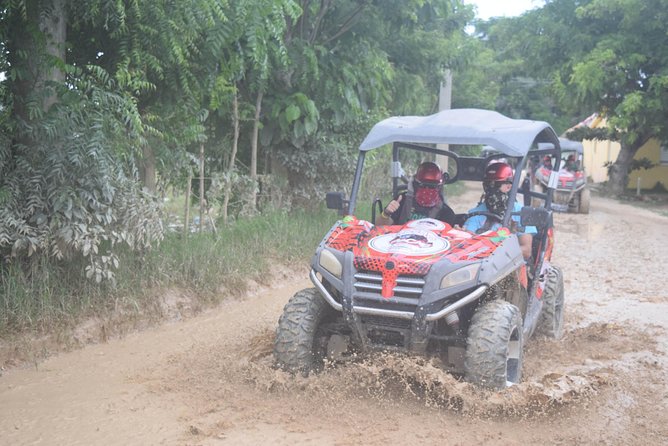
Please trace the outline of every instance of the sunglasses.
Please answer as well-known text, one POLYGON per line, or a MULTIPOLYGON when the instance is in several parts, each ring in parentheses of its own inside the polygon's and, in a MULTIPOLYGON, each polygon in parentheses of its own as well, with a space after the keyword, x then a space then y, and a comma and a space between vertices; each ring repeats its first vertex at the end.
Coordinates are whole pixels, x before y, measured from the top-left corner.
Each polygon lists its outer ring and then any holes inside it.
POLYGON ((511 185, 512 187, 512 182, 510 181, 494 181, 496 182, 488 183, 487 187, 501 188, 502 186, 507 185, 511 185))
POLYGON ((416 188, 436 189, 442 188, 441 187, 441 185, 432 183, 427 183, 416 181, 416 188))

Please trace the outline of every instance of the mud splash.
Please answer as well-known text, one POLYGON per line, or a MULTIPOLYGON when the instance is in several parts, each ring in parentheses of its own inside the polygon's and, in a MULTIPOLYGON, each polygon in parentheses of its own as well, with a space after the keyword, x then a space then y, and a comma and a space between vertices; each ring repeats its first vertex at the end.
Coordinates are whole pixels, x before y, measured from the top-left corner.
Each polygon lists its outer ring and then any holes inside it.
MULTIPOLYGON (((541 357, 553 357, 552 367, 542 368, 533 365, 533 372, 521 383, 500 391, 482 389, 440 369, 438 360, 388 353, 376 354, 344 363, 328 364, 323 372, 305 377, 295 376, 272 367, 272 349, 274 332, 268 329, 252 338, 241 355, 225 357, 197 354, 189 358, 178 358, 174 361, 179 364, 190 363, 190 379, 178 386, 180 390, 189 393, 193 391, 193 381, 197 381, 196 388, 207 388, 206 394, 196 395, 212 402, 226 395, 226 389, 241 377, 249 392, 268 393, 279 400, 297 397, 307 407, 320 404, 363 399, 380 407, 401 407, 407 404, 469 416, 490 418, 507 417, 528 419, 543 417, 563 408, 593 399, 601 388, 610 384, 614 377, 613 364, 595 363, 573 356, 570 364, 560 363, 566 349, 560 342, 544 340, 534 350, 543 352, 534 362, 542 362, 541 357)), ((582 344, 596 344, 598 349, 606 343, 601 334, 610 331, 596 324, 569 335, 582 351, 588 351, 582 344)), ((180 371, 176 371, 175 381, 182 375, 180 371)))

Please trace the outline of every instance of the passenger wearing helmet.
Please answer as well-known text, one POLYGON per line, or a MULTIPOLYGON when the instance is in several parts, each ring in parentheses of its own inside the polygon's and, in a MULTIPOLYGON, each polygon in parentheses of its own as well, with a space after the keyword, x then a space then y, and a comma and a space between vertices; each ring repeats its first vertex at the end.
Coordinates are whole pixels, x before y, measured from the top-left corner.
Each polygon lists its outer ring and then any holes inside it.
POLYGON ((564 167, 568 170, 573 172, 577 171, 579 167, 579 162, 575 159, 575 155, 571 154, 572 155, 569 155, 567 159, 564 167))
MULTIPOLYGON (((506 163, 493 163, 486 168, 483 183, 484 192, 480 202, 475 208, 469 210, 469 214, 480 212, 490 212, 498 216, 498 218, 485 215, 477 215, 469 217, 464 224, 464 229, 478 234, 490 230, 498 230, 501 226, 501 222, 508 205, 509 195, 512 185, 514 174, 512 167, 506 163)), ((513 214, 511 228, 517 233, 524 258, 528 259, 531 255, 532 235, 538 232, 534 226, 520 227, 520 217, 513 214)), ((513 212, 519 212, 523 206, 516 201, 513 205, 513 212)))
POLYGON ((446 203, 442 193, 444 181, 442 169, 434 162, 423 162, 418 168, 413 180, 409 182, 408 190, 393 199, 376 219, 375 223, 380 225, 395 224, 403 224, 409 221, 424 218, 434 218, 452 224, 455 216, 454 212, 446 203))

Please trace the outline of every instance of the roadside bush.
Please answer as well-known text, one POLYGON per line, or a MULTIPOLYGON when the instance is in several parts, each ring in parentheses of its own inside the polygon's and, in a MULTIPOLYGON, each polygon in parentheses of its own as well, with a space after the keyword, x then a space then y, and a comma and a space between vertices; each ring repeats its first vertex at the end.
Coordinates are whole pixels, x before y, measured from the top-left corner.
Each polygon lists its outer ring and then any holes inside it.
POLYGON ((200 303, 196 307, 212 305, 229 295, 238 295, 245 291, 249 279, 264 284, 273 265, 307 265, 316 245, 338 217, 335 213, 322 207, 314 212, 298 209, 291 212, 275 211, 251 218, 240 219, 221 229, 217 235, 212 233, 190 234, 185 240, 181 233, 167 233, 161 245, 152 251, 136 252, 125 247, 118 250, 119 265, 117 270, 115 287, 109 282, 96 283, 86 279, 81 263, 73 262, 65 266, 52 259, 42 258, 42 264, 31 273, 12 264, 5 264, 0 267, 0 337, 24 331, 48 332, 60 327, 71 327, 87 317, 123 313, 125 317, 154 318, 150 313, 160 306, 156 300, 170 287, 190 291, 200 303))
POLYGON ((135 134, 138 118, 133 103, 121 94, 105 91, 93 83, 83 83, 61 93, 60 100, 44 115, 30 124, 2 122, 0 130, 0 260, 34 270, 36 266, 48 263, 71 262, 67 268, 77 265, 83 268, 87 277, 97 282, 114 280, 114 271, 119 262, 117 250, 121 245, 140 251, 148 249, 162 238, 162 228, 158 204, 139 187, 135 168, 128 156, 138 139, 135 134))

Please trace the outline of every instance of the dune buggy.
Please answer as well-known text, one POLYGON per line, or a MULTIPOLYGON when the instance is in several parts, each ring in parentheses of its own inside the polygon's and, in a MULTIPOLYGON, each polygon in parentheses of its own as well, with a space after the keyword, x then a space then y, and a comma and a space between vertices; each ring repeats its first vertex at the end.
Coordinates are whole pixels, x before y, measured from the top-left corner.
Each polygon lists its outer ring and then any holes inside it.
MULTIPOLYGON (((561 168, 557 170, 558 178, 556 183, 552 207, 555 211, 589 213, 590 199, 590 192, 587 182, 587 176, 583 166, 583 146, 581 142, 560 138, 561 148, 561 168)), ((546 154, 541 161, 534 160, 536 166, 532 171, 532 187, 538 191, 544 191, 547 187, 554 170, 554 157, 546 154)))
MULTIPOLYGON (((274 347, 274 356, 277 366, 292 372, 307 374, 322 367, 325 361, 336 362, 371 351, 395 351, 434 357, 447 370, 480 385, 496 389, 519 382, 522 374, 523 344, 537 328, 549 336, 560 337, 563 325, 564 295, 561 271, 551 263, 554 241, 554 230, 551 211, 553 188, 548 186, 543 193, 520 187, 529 156, 549 154, 559 160, 560 143, 553 129, 545 122, 511 119, 492 111, 469 109, 444 111, 427 117, 392 117, 376 124, 361 145, 350 197, 335 192, 326 194, 328 207, 339 210, 342 218, 334 224, 317 248, 311 262, 310 278, 314 286, 297 292, 286 305, 278 324, 274 347), (486 165, 501 156, 514 165, 515 173, 510 198, 511 203, 522 194, 525 205, 532 202, 538 206, 524 206, 520 213, 521 225, 536 226, 531 260, 525 261, 516 235, 510 231, 512 207, 501 218, 502 228, 476 235, 457 228, 455 224, 427 218, 389 226, 374 225, 376 205, 371 212, 371 221, 356 218, 356 206, 364 176, 365 157, 370 151, 391 144, 392 149, 390 170, 393 196, 401 192, 409 180, 402 166, 402 159, 415 159, 415 155, 435 158, 444 167, 446 184, 462 181, 481 182, 486 165), (487 157, 459 155, 485 145, 489 145, 498 150, 487 157), (538 148, 541 142, 551 143, 547 149, 538 148)), ((468 216, 462 213, 457 216, 462 220, 468 216)))

